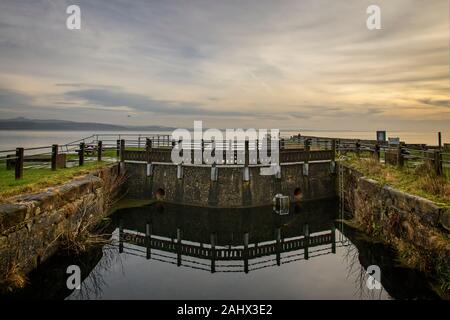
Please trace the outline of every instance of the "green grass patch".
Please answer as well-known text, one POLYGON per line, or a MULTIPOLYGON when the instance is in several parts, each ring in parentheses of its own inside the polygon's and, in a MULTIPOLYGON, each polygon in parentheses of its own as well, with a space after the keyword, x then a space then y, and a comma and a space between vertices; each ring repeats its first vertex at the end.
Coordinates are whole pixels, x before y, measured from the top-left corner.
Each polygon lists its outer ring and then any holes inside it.
POLYGON ((432 166, 426 163, 421 164, 415 167, 404 166, 402 169, 396 166, 382 164, 371 157, 358 157, 354 154, 347 154, 348 159, 343 162, 362 173, 367 177, 375 180, 384 185, 389 185, 399 190, 425 198, 437 203, 440 207, 450 207, 450 181, 444 177, 436 175, 432 166))
POLYGON ((19 180, 15 180, 14 170, 6 170, 6 167, 4 163, 0 163, 0 201, 5 201, 7 198, 24 193, 41 191, 44 188, 50 187, 62 184, 69 181, 75 177, 87 174, 97 169, 100 169, 112 163, 108 162, 95 162, 87 162, 84 166, 80 167, 79 166, 52 171, 50 168, 25 168, 24 171, 23 178, 19 180))

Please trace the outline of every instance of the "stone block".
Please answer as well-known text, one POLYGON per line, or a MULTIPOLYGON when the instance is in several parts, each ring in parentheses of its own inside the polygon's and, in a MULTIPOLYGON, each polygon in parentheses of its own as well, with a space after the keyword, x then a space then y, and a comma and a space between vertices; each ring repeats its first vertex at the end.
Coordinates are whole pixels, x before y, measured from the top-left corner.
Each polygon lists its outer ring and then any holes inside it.
POLYGON ((27 214, 27 208, 25 205, 15 204, 0 204, 0 231, 4 231, 23 222, 27 214))

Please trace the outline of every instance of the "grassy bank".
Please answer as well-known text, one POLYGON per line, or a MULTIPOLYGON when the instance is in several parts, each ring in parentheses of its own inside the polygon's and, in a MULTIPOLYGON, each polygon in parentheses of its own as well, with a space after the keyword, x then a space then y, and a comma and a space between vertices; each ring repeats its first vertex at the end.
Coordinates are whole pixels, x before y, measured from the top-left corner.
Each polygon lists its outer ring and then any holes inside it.
POLYGON ((450 207, 450 180, 444 177, 438 176, 434 173, 434 169, 428 164, 421 164, 414 168, 410 167, 406 167, 401 168, 394 166, 380 163, 368 155, 364 156, 358 158, 355 154, 348 154, 345 163, 363 174, 367 177, 375 180, 382 184, 386 184, 405 192, 423 197, 437 203, 440 207, 450 207))
POLYGON ((27 192, 36 192, 44 188, 58 185, 69 181, 75 177, 78 176, 84 175, 92 171, 106 166, 110 164, 110 162, 93 162, 87 162, 83 167, 76 166, 71 168, 59 169, 55 172, 48 168, 25 168, 23 178, 19 180, 15 180, 14 174, 14 170, 6 170, 5 164, 0 164, 0 202, 4 202, 7 198, 27 192))
MULTIPOLYGON (((448 263, 450 248, 449 235, 442 229, 423 224, 420 218, 413 214, 405 214, 392 207, 386 207, 378 201, 376 197, 363 196, 353 203, 354 207, 349 209, 355 213, 351 225, 369 235, 372 239, 386 243, 393 247, 397 252, 399 261, 403 265, 420 270, 426 274, 435 290, 442 297, 448 300, 450 293, 450 271, 448 263)), ((354 154, 349 154, 344 163, 366 176, 376 181, 381 185, 388 185, 396 189, 431 200, 442 207, 450 208, 450 181, 444 177, 436 175, 433 167, 426 163, 419 164, 415 167, 406 167, 401 168, 380 163, 367 154, 358 157, 354 154)))

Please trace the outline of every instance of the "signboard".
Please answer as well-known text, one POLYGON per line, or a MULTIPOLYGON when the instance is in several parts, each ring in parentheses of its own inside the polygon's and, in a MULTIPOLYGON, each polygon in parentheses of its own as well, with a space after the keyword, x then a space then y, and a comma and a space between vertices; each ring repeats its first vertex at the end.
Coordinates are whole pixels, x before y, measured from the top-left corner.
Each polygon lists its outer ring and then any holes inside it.
POLYGON ((388 142, 391 147, 391 145, 394 146, 398 146, 400 143, 400 138, 398 137, 389 137, 388 142))
POLYGON ((376 135, 377 139, 376 140, 380 142, 385 142, 386 140, 386 131, 376 131, 376 135))

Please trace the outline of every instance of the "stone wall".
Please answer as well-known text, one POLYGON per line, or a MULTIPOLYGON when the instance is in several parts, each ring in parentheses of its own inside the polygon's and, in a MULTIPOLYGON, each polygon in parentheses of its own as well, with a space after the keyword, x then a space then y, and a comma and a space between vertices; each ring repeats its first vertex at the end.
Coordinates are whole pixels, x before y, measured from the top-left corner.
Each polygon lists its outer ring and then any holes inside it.
POLYGON ((382 219, 384 213, 388 210, 396 211, 404 216, 411 215, 415 216, 425 225, 432 227, 445 227, 445 220, 447 220, 448 209, 442 208, 433 202, 424 198, 406 193, 393 188, 387 185, 382 185, 371 179, 364 177, 360 172, 348 167, 343 167, 344 172, 343 176, 344 180, 344 197, 345 209, 353 214, 353 217, 366 208, 369 204, 374 209, 373 214, 382 219))
POLYGON ((376 181, 365 177, 360 173, 348 167, 343 167, 344 200, 345 208, 349 212, 356 226, 374 238, 390 245, 398 251, 398 255, 404 263, 410 267, 421 270, 442 288, 448 281, 450 254, 450 243, 448 239, 450 209, 440 207, 432 201, 397 190, 389 186, 380 184, 376 181))
MULTIPOLYGON (((18 264, 22 272, 27 273, 49 257, 58 249, 59 242, 65 232, 73 227, 80 219, 82 212, 79 208, 87 203, 94 203, 101 209, 105 209, 105 198, 109 183, 118 176, 118 165, 113 165, 60 186, 48 189, 40 193, 23 195, 9 199, 8 203, 0 204, 0 275, 3 275, 11 264, 18 264)), ((104 212, 95 210, 90 218, 97 221, 104 212)))
POLYGON ((171 203, 185 204, 206 207, 254 207, 272 204, 273 197, 278 193, 289 195, 291 201, 295 201, 294 192, 300 193, 303 200, 313 200, 336 197, 335 175, 329 161, 309 163, 309 170, 308 175, 304 175, 303 163, 287 164, 282 164, 280 179, 273 175, 269 176, 260 174, 260 167, 249 167, 250 181, 244 181, 244 168, 240 166, 217 166, 218 174, 216 182, 211 179, 211 166, 184 165, 182 178, 177 179, 177 166, 172 164, 152 164, 152 174, 147 177, 147 163, 125 163, 125 169, 127 177, 127 181, 125 186, 128 197, 136 199, 153 199, 162 189, 164 193, 164 201, 171 203))

